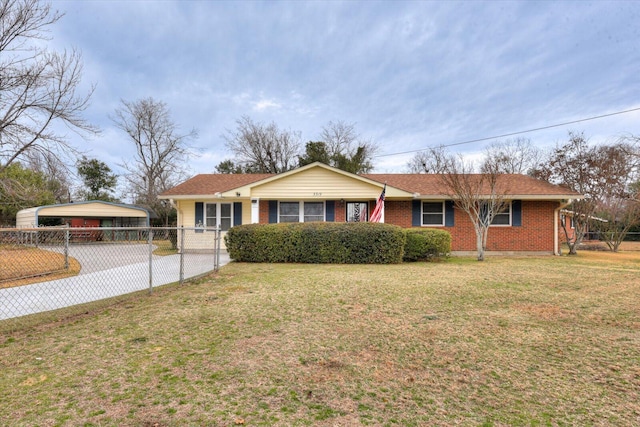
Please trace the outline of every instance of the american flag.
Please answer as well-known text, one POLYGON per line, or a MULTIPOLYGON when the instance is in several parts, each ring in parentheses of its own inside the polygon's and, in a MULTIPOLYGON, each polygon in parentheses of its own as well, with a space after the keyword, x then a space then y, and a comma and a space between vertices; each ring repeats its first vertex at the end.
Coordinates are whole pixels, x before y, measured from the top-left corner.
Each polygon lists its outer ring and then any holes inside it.
POLYGON ((383 218, 386 187, 386 184, 385 184, 381 194, 378 199, 375 207, 370 217, 369 222, 381 222, 383 218))

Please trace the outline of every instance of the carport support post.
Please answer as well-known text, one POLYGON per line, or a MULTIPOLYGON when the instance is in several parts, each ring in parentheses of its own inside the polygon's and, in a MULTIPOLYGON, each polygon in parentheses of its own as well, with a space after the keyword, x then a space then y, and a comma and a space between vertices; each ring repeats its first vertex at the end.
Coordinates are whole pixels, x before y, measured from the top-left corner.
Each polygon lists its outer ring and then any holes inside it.
POLYGON ((149 258, 149 293, 152 293, 153 271, 152 261, 153 249, 153 231, 150 227, 148 230, 148 236, 149 258))
POLYGON ((184 280, 184 226, 181 226, 180 231, 180 261, 179 282, 181 284, 183 284, 184 280))

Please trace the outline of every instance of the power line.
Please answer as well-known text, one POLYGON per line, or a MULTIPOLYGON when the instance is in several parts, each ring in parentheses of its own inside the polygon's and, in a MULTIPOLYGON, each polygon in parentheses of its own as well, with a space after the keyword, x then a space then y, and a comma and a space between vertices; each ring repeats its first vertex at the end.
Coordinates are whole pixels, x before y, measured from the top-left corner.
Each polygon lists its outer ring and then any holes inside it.
MULTIPOLYGON (((448 144, 440 145, 443 147, 449 147, 484 141, 512 136, 527 133, 559 127, 582 122, 623 114, 636 111, 640 111, 640 107, 637 108, 611 113, 591 117, 567 122, 540 127, 516 132, 470 140, 448 144)), ((397 155, 413 153, 426 150, 430 147, 426 148, 386 154, 377 155, 373 157, 385 157, 397 155)))

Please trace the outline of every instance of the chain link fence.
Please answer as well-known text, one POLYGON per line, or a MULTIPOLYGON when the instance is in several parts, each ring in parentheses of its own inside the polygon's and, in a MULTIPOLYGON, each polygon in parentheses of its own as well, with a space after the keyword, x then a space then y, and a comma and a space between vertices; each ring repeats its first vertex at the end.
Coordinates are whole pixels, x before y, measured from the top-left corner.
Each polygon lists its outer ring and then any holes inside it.
POLYGON ((28 324, 35 317, 40 321, 52 320, 61 315, 66 316, 85 311, 84 304, 109 304, 114 298, 140 291, 152 292, 155 287, 192 280, 217 270, 222 263, 228 262, 228 255, 221 248, 221 234, 219 229, 201 228, 90 228, 48 227, 33 229, 0 229, 0 328, 9 329, 28 324))

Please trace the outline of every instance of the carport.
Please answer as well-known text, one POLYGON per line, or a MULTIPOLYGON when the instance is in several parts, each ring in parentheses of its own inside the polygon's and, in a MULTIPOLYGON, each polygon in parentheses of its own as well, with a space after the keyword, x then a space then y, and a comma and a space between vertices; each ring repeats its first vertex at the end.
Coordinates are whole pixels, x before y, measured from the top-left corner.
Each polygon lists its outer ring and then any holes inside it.
POLYGON ((34 228, 44 225, 66 225, 72 227, 149 227, 150 212, 142 207, 99 201, 87 201, 85 202, 71 203, 34 207, 22 210, 17 213, 16 222, 16 228, 34 228))

